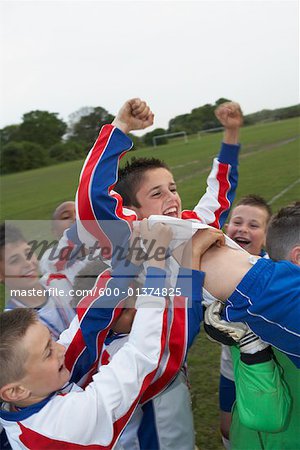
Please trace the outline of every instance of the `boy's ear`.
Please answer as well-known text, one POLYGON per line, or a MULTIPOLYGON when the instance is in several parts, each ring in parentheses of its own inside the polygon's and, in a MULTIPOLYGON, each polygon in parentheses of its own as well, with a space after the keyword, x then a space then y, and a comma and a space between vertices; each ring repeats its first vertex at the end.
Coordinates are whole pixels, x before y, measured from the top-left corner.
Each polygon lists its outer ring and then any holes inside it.
POLYGON ((0 390, 0 396, 4 402, 15 403, 24 400, 30 396, 30 391, 22 385, 19 383, 15 382, 13 383, 9 383, 3 386, 0 390))
POLYGON ((228 223, 224 224, 224 231, 227 235, 228 226, 228 223))
POLYGON ((138 208, 132 205, 128 206, 127 207, 127 208, 134 211, 137 215, 138 219, 141 219, 139 211, 140 208, 138 208))
POLYGON ((296 245, 298 246, 293 247, 291 251, 289 256, 289 260, 294 264, 300 267, 300 245, 296 245))

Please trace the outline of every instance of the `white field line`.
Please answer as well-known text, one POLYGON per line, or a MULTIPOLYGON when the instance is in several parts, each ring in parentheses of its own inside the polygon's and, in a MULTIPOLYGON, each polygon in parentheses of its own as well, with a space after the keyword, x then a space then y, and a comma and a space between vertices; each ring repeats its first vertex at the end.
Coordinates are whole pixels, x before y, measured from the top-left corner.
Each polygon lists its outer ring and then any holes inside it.
POLYGON ((300 178, 294 182, 292 183, 276 195, 268 202, 270 206, 272 204, 276 201, 276 200, 282 196, 291 189, 299 183, 300 183, 300 178))
MULTIPOLYGON (((271 150, 280 146, 286 145, 288 143, 295 141, 299 139, 299 135, 296 136, 286 140, 280 141, 276 143, 267 145, 258 150, 254 151, 250 151, 240 154, 239 159, 242 159, 247 158, 250 156, 255 155, 259 153, 271 150)), ((196 175, 200 175, 204 173, 208 173, 211 169, 212 166, 208 166, 198 170, 194 170, 191 174, 176 178, 178 184, 179 183, 195 177, 196 175)), ((190 165, 197 165, 199 162, 199 160, 195 160, 187 162, 185 164, 181 164, 173 166, 170 166, 171 171, 172 170, 190 165)))

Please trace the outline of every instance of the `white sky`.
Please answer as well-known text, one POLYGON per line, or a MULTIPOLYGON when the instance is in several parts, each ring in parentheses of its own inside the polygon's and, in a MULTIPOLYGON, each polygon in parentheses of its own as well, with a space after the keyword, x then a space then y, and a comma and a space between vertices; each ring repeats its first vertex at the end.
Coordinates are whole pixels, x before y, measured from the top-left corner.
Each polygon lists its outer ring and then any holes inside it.
POLYGON ((190 112, 192 108, 226 97, 240 102, 244 113, 293 105, 299 102, 299 1, 248 0, 151 1, 72 1, 27 1, 1 0, 1 54, 0 127, 21 122, 22 114, 37 109, 58 112, 60 118, 66 120, 71 113, 85 106, 102 106, 114 115, 126 99, 138 96, 147 100, 156 115, 155 127, 167 127, 169 120, 177 115, 190 112))

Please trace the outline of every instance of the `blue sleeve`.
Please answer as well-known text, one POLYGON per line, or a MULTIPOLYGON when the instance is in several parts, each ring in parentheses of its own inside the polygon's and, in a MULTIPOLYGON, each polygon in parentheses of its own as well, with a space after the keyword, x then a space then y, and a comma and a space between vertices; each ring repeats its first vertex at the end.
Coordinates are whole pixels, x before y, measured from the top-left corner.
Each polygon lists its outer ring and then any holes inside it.
POLYGON ((80 240, 90 247, 97 241, 101 249, 105 248, 106 258, 115 260, 115 250, 123 247, 126 243, 131 234, 131 230, 128 221, 133 220, 137 217, 134 213, 130 215, 124 213, 121 197, 112 190, 118 179, 118 168, 120 159, 132 146, 132 141, 120 130, 110 125, 105 125, 101 130, 99 135, 86 160, 82 170, 76 196, 77 202, 77 206, 76 217, 77 221, 78 233, 80 240))
MULTIPOLYGON (((223 164, 229 164, 231 167, 228 175, 228 179, 230 186, 230 188, 227 194, 227 198, 231 206, 232 206, 236 195, 236 191, 238 183, 238 157, 240 149, 240 145, 228 144, 222 142, 220 152, 218 156, 218 161, 223 164)), ((221 228, 223 227, 226 221, 230 211, 230 207, 228 209, 222 212, 219 219, 220 227, 221 228)))
POLYGON ((286 353, 295 364, 300 368, 300 323, 299 319, 300 315, 300 268, 293 264, 287 261, 274 262, 272 260, 261 258, 246 274, 233 293, 226 301, 223 316, 226 320, 234 322, 246 322, 253 332, 259 336, 262 340, 270 344, 284 353, 286 353))

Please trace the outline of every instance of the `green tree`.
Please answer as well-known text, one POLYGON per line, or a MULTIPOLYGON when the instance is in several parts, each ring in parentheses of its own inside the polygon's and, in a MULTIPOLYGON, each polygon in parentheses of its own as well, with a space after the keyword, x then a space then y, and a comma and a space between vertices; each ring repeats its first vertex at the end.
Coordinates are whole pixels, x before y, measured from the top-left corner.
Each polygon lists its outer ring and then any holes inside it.
POLYGON ((19 137, 19 125, 9 125, 0 130, 0 145, 3 146, 7 144, 12 141, 18 141, 19 137))
POLYGON ((1 148, 1 173, 7 173, 18 172, 31 169, 37 168, 48 164, 48 159, 46 150, 44 148, 37 144, 30 142, 23 141, 19 142, 14 142, 12 141, 1 148))
POLYGON ((221 104, 226 102, 230 102, 231 100, 224 98, 219 98, 215 103, 216 107, 217 106, 221 104))
POLYGON ((221 98, 216 101, 214 105, 210 104, 206 104, 202 106, 193 109, 190 113, 177 116, 169 121, 168 131, 171 132, 185 131, 189 134, 194 134, 201 130, 204 130, 219 127, 220 125, 218 121, 215 116, 214 112, 217 106, 225 102, 230 101, 224 98, 221 98))
POLYGON ((190 129, 189 122, 190 118, 190 114, 185 114, 177 116, 169 121, 168 132, 173 133, 173 132, 186 131, 187 133, 191 132, 190 129))
MULTIPOLYGON (((145 145, 150 146, 154 145, 153 144, 153 137, 165 134, 167 131, 165 129, 161 128, 157 128, 151 132, 146 133, 142 138, 145 145)), ((168 143, 168 139, 165 137, 158 139, 157 141, 157 145, 161 145, 166 144, 168 143)))
POLYGON ((47 111, 43 111, 35 110, 37 111, 32 111, 23 115, 23 121, 20 126, 19 131, 19 138, 20 140, 33 142, 40 145, 45 148, 49 148, 56 143, 60 142, 67 129, 66 123, 57 117, 58 113, 51 113, 47 111))
POLYGON ((61 143, 56 144, 49 149, 49 155, 52 160, 59 162, 76 160, 85 158, 85 153, 83 149, 83 146, 76 142, 72 141, 67 142, 61 143))
POLYGON ((114 118, 108 111, 101 107, 89 108, 91 107, 86 107, 72 114, 73 120, 69 129, 68 134, 68 140, 79 142, 82 142, 86 147, 86 152, 91 148, 97 137, 101 128, 104 124, 111 123, 114 118), (76 122, 76 116, 80 118, 76 122), (81 114, 82 110, 84 115, 81 114))

